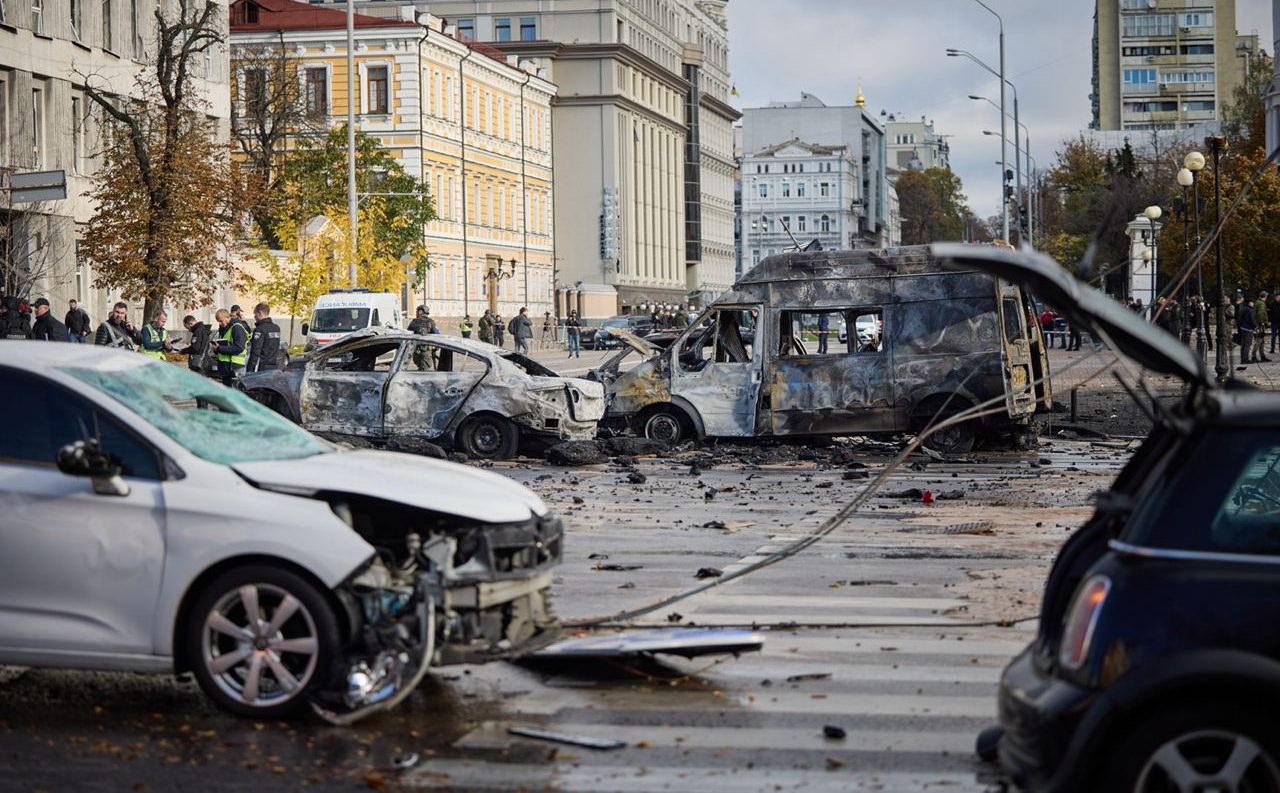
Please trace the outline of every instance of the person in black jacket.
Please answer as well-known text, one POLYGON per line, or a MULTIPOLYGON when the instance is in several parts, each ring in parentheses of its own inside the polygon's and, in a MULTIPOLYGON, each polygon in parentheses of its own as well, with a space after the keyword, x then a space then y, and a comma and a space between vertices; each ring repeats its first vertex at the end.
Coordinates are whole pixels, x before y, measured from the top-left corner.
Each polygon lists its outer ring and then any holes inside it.
POLYGON ((78 304, 77 300, 73 299, 69 301, 69 309, 64 319, 71 341, 75 343, 84 343, 86 337, 93 332, 92 322, 88 314, 78 304))
POLYGON ((184 326, 191 335, 189 345, 179 350, 179 354, 188 355, 188 366, 190 370, 205 375, 211 375, 216 369, 209 342, 211 333, 211 329, 208 324, 198 321, 193 315, 187 315, 183 320, 184 326))
POLYGON ((1255 315, 1253 306, 1242 298, 1238 296, 1236 310, 1236 322, 1239 335, 1239 344, 1241 352, 1239 362, 1242 368, 1251 362, 1250 352, 1253 348, 1253 338, 1257 328, 1255 315))
POLYGON ((36 300, 33 305, 37 317, 32 326, 31 336, 33 340, 58 341, 70 342, 67 327, 51 314, 49 301, 42 297, 36 300))
POLYGON ((270 306, 263 301, 254 307, 255 326, 251 335, 246 371, 250 373, 280 368, 281 338, 281 329, 270 317, 270 306))
POLYGON ((127 316, 128 310, 127 304, 123 302, 117 302, 107 320, 100 324, 95 335, 95 345, 115 347, 132 350, 136 350, 141 343, 140 336, 128 320, 127 316))

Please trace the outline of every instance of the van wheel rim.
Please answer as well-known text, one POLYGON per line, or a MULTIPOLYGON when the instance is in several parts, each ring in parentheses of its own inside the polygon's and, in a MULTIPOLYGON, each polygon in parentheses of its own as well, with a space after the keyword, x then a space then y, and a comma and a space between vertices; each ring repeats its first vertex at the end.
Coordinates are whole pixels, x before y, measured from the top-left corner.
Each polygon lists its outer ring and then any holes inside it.
POLYGON ((673 443, 679 440, 682 432, 682 425, 676 416, 663 412, 650 417, 646 422, 645 434, 648 439, 668 443, 673 443))
POLYGON ((1254 740, 1244 735, 1224 730, 1202 730, 1181 735, 1163 744, 1148 758, 1135 787, 1135 793, 1161 793, 1168 790, 1189 791, 1222 791, 1226 793, 1277 793, 1280 789, 1280 772, 1275 763, 1254 740))
POLYGON ((289 701, 307 689, 318 664, 318 632, 311 614, 300 600, 282 588, 264 583, 250 583, 225 593, 209 611, 204 622, 202 652, 205 669, 218 687, 232 699, 251 707, 275 706, 289 701))

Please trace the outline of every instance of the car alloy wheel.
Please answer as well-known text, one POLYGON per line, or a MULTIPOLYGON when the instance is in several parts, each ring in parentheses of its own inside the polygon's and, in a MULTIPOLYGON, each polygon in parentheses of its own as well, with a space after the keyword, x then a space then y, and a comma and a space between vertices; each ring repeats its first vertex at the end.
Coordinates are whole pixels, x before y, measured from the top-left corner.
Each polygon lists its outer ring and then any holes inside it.
POLYGON ((247 709, 273 708, 289 703, 307 688, 317 671, 320 643, 316 622, 305 603, 281 587, 265 583, 245 583, 223 594, 204 616, 201 658, 205 670, 217 688, 231 700, 247 709))
POLYGON ((1247 736, 1229 730, 1213 729, 1184 733, 1160 745, 1145 762, 1134 789, 1134 793, 1163 793, 1167 791, 1221 791, 1225 793, 1280 793, 1280 769, 1259 744, 1247 736))

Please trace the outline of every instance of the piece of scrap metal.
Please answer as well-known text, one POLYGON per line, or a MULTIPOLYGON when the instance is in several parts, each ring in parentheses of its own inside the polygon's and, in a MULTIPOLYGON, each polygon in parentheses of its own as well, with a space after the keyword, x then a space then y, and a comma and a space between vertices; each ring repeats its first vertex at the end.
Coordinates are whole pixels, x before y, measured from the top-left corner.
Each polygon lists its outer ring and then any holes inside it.
POLYGON ((556 732, 537 728, 516 726, 508 728, 508 732, 514 735, 576 746, 586 748, 606 750, 626 748, 627 743, 621 740, 597 738, 556 732))
POLYGON ((535 653, 531 657, 538 659, 563 658, 614 658, 652 654, 666 654, 689 658, 720 654, 735 654, 761 651, 765 640, 761 634, 744 630, 729 630, 694 628, 665 629, 637 631, 562 640, 535 653))

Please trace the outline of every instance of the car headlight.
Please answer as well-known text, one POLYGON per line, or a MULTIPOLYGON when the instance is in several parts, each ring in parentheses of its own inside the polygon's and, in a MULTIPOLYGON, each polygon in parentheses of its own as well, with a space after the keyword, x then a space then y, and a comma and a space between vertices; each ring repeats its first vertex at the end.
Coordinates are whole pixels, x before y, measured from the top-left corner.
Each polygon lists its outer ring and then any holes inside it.
POLYGON ((1068 614, 1059 650, 1059 661, 1063 668, 1074 671, 1079 669, 1087 658, 1095 630, 1104 604, 1111 588, 1111 582, 1108 577, 1099 575, 1088 579, 1078 592, 1068 614))

